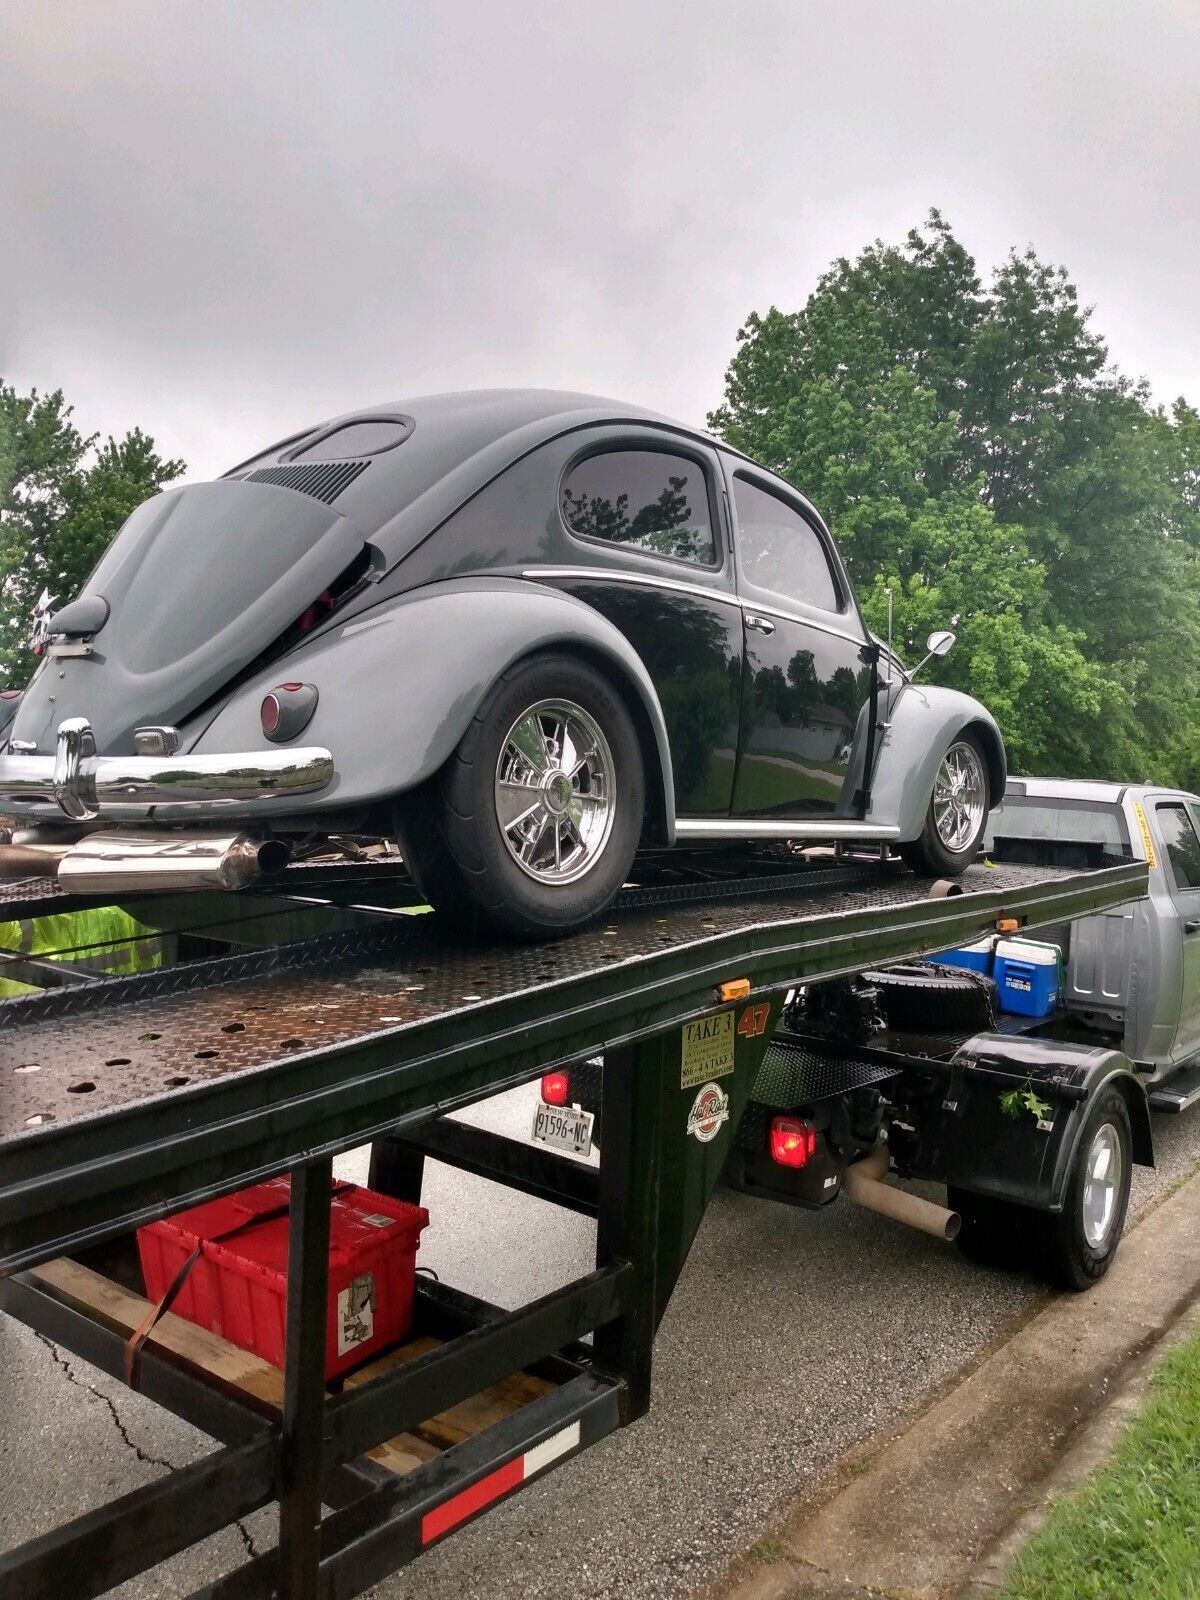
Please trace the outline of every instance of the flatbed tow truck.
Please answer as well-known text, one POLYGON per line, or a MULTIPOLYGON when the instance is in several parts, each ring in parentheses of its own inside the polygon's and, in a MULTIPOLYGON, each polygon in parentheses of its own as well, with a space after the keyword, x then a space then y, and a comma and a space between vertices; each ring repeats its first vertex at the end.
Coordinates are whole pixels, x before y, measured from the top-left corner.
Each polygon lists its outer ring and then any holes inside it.
MULTIPOLYGON (((357 1594, 521 1487, 647 1411, 653 1339, 708 1202, 724 1172, 789 993, 970 942, 994 932, 1069 922, 1145 895, 1146 863, 1111 859, 1084 872, 1026 865, 972 866, 950 893, 885 860, 800 860, 781 856, 671 862, 623 892, 600 924, 550 946, 466 945, 418 910, 403 874, 387 862, 295 866, 266 890, 129 902, 175 956, 160 969, 100 979, 64 958, 8 971, 43 988, 0 1004, 0 1305, 8 1314, 191 1422, 217 1443, 211 1454, 0 1556, 0 1595, 10 1600, 100 1595, 262 1506, 279 1503, 279 1545, 196 1593, 213 1600, 278 1594, 292 1600, 357 1594), (327 1390, 324 1369, 332 1159, 369 1142, 372 1188, 409 1198, 427 1153, 597 1219, 596 1270, 516 1310, 502 1310, 421 1275, 413 1330, 402 1346, 327 1390), (284 1372, 167 1313, 138 1345, 147 1314, 132 1243, 137 1226, 281 1173, 292 1174, 284 1372), (442 1118, 551 1071, 600 1057, 603 1061, 600 1167, 442 1118)), ((0 888, 0 918, 25 919, 86 907, 52 882, 30 879, 0 888)), ((1075 1111, 1089 1086, 1066 1078, 1041 1090, 1075 1111)))

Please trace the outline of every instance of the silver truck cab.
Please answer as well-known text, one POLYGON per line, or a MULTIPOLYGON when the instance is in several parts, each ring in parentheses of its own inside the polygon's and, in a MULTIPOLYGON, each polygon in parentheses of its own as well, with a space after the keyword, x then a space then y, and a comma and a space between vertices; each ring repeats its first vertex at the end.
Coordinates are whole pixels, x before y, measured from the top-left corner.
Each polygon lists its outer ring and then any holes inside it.
POLYGON ((1121 785, 1082 780, 1011 778, 1002 805, 992 813, 985 846, 994 860, 1026 860, 1066 867, 1098 866, 1106 855, 1145 859, 1149 868, 1149 897, 1041 934, 1064 947, 1065 1003, 1073 1020, 1112 1036, 1143 1074, 1156 1109, 1181 1110, 1200 1098, 1200 798, 1190 793, 1146 785, 1121 785))

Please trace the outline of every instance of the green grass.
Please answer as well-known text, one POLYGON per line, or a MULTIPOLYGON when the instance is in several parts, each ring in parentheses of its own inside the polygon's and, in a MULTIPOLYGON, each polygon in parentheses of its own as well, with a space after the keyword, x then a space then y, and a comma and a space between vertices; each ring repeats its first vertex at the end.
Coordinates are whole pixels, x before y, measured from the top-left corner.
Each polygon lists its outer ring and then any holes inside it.
POLYGON ((1112 1461, 1056 1506, 1045 1526, 1032 1539, 1013 1566, 1002 1600, 1196 1600, 1200 1595, 1200 1340, 1199 1336, 1170 1354, 1154 1376, 1148 1405, 1123 1434, 1112 1461))

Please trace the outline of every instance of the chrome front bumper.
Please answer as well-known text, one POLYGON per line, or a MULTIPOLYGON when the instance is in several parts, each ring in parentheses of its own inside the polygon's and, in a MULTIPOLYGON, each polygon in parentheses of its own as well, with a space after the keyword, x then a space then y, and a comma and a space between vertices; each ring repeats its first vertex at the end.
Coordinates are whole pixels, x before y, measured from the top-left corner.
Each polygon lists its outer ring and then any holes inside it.
POLYGON ((93 733, 86 719, 72 717, 59 725, 55 755, 0 754, 0 806, 41 808, 48 802, 73 823, 96 819, 106 808, 166 805, 218 810, 224 805, 282 801, 326 789, 335 775, 332 753, 321 748, 196 755, 102 757, 96 754, 93 733))

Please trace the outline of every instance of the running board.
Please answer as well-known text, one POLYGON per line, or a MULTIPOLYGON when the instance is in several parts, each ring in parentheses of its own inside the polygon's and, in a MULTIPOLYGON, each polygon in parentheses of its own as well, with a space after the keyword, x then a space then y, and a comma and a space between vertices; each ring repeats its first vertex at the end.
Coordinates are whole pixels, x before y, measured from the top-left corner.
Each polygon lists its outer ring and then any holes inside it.
POLYGON ((797 839, 847 842, 894 842, 900 839, 899 827, 846 820, 735 818, 677 818, 675 828, 677 840, 797 839))
POLYGON ((1171 1113, 1181 1113, 1200 1101, 1200 1060, 1196 1060, 1174 1072, 1168 1079, 1150 1090, 1148 1100, 1152 1110, 1171 1113))

